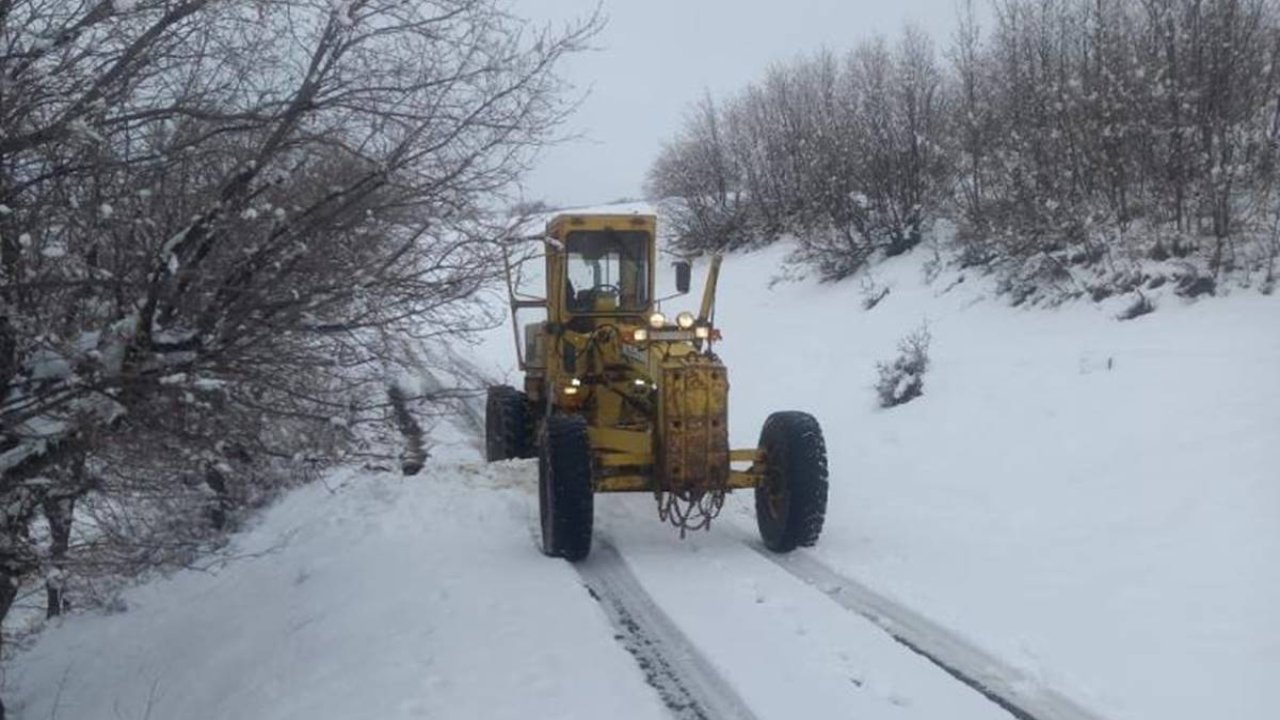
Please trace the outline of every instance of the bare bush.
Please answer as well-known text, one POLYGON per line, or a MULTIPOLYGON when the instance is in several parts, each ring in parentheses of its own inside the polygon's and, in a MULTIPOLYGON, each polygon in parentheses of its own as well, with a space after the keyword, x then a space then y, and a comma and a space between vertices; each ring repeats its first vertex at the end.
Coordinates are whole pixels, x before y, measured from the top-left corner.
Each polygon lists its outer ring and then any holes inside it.
POLYGON ((770 70, 761 81, 720 106, 705 97, 690 113, 680 137, 665 146, 649 172, 649 194, 673 200, 671 220, 687 251, 725 250, 790 231, 801 240, 801 257, 815 265, 825 279, 840 279, 858 270, 873 253, 899 254, 919 243, 944 195, 948 159, 941 144, 945 99, 932 45, 923 33, 909 29, 895 48, 881 41, 866 43, 843 59, 828 52, 770 70))
POLYGON ((708 96, 694 107, 687 117, 684 135, 663 146, 649 172, 648 181, 650 195, 677 199, 664 207, 664 213, 683 249, 691 252, 730 249, 747 243, 751 238, 738 170, 731 157, 722 116, 708 96))
POLYGON ((928 354, 931 336, 926 325, 922 324, 919 328, 903 338, 898 345, 898 356, 891 361, 877 363, 878 379, 875 388, 880 407, 888 408, 903 404, 923 395, 924 376, 930 365, 930 359, 928 354))
MULTIPOLYGON (((937 216, 949 215, 956 225, 954 257, 962 265, 991 265, 1012 277, 1013 300, 1078 295, 1079 283, 1027 271, 1057 265, 1095 285, 1116 264, 1175 258, 1194 263, 1217 283, 1226 274, 1273 277, 1279 133, 1274 101, 1280 84, 1280 9, 1265 0, 1107 0, 1008 0, 997 3, 990 28, 980 28, 970 3, 964 5, 942 70, 925 35, 908 29, 894 48, 877 39, 860 45, 841 60, 828 52, 770 68, 757 82, 717 106, 704 99, 677 143, 669 145, 651 171, 651 193, 682 198, 692 206, 713 198, 734 197, 731 230, 689 231, 702 244, 722 247, 743 233, 758 240, 794 235, 801 249, 799 256, 832 281, 854 274, 877 254, 896 255, 918 244, 937 216)), ((698 222, 715 215, 695 211, 698 222)))
POLYGON ((1155 306, 1153 302, 1146 296, 1138 291, 1136 298, 1123 310, 1117 315, 1117 319, 1122 320, 1130 320, 1154 312, 1155 306))
POLYGON ((869 311, 873 309, 890 294, 890 287, 878 284, 869 274, 863 276, 860 282, 860 293, 862 297, 862 303, 863 309, 869 311))

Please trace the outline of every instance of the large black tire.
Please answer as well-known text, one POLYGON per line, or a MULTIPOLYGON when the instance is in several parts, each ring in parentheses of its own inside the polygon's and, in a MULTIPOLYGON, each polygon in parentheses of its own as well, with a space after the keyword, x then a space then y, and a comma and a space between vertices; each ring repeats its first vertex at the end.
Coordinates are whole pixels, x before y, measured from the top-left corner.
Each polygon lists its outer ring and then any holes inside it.
POLYGON ((821 533, 825 517, 828 492, 828 470, 825 443, 820 425, 813 416, 803 412, 788 411, 772 413, 767 419, 761 433, 759 444, 765 455, 765 480, 754 490, 758 525, 764 544, 772 551, 781 553, 790 552, 798 546, 813 546, 821 533))
POLYGON ((594 505, 591 452, 585 417, 573 415, 552 415, 545 421, 541 437, 539 459, 539 490, 542 548, 545 554, 573 561, 584 559, 590 552, 592 537, 594 505))
POLYGON ((529 402, 526 395, 512 387, 506 385, 489 387, 486 406, 486 458, 489 462, 520 458, 528 458, 533 456, 529 402))

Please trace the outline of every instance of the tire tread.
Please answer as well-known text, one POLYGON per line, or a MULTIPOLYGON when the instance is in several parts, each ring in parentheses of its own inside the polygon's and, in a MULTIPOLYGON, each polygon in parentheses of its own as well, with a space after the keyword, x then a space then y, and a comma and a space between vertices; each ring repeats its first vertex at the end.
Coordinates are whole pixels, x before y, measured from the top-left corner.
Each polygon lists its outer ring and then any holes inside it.
POLYGON ((587 422, 582 416, 558 414, 549 417, 545 423, 543 457, 540 463, 540 482, 551 482, 552 506, 550 523, 543 522, 544 534, 548 528, 552 536, 544 539, 544 551, 571 561, 583 560, 589 554, 592 540, 594 505, 592 462, 587 422), (544 477, 549 470, 551 477, 544 477))
POLYGON ((788 552, 800 546, 813 546, 820 536, 825 520, 829 484, 827 456, 824 437, 819 423, 812 415, 798 411, 780 411, 769 415, 762 429, 759 446, 765 450, 765 464, 781 462, 782 468, 770 468, 783 474, 789 495, 786 516, 781 527, 777 527, 767 510, 767 491, 762 486, 756 489, 757 518, 766 547, 776 552, 788 552))
POLYGON ((506 385, 489 387, 486 405, 486 460, 490 462, 512 459, 532 457, 529 402, 526 394, 506 385))

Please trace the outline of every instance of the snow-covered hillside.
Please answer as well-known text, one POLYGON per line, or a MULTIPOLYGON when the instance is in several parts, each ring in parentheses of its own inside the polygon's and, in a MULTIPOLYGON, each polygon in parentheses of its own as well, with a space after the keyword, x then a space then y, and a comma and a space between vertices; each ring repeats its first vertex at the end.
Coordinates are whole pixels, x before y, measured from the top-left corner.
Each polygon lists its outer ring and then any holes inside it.
MULTIPOLYGON (((914 718, 1010 717, 1002 708, 891 638, 843 595, 855 589, 905 613, 871 618, 901 636, 916 614, 939 626, 995 679, 1049 717, 1263 720, 1280 702, 1280 576, 1271 567, 1280 548, 1280 300, 1245 292, 1189 304, 1169 296, 1149 316, 1117 322, 1124 299, 1045 310, 1013 309, 990 296, 990 280, 948 272, 926 284, 919 255, 876 266, 873 281, 891 291, 873 310, 864 310, 861 282, 826 285, 794 279, 778 282, 785 246, 726 260, 716 318, 725 335, 717 349, 730 368, 732 438, 736 446, 752 446, 766 414, 777 409, 808 409, 824 423, 832 470, 831 510, 820 545, 800 555, 823 575, 771 561, 756 548, 749 495, 736 495, 710 533, 683 540, 658 521, 649 496, 600 497, 597 554, 578 569, 535 550, 535 469, 530 463, 478 464, 473 437, 438 445, 436 459, 416 478, 349 471, 288 496, 236 543, 244 557, 210 573, 186 573, 130 591, 123 615, 67 617, 9 666, 5 685, 19 718, 444 718, 693 717, 681 697, 701 698, 708 716, 914 718), (924 323, 933 337, 923 397, 888 411, 875 402, 876 362, 893 359, 899 339, 924 323), (646 616, 657 630, 628 634, 646 616)), ((497 328, 477 351, 494 376, 515 378, 509 328, 497 328)), ((668 302, 668 311, 694 307, 693 297, 668 302)))
POLYGON ((810 409, 825 423, 835 483, 829 524, 816 556, 893 595, 1110 718, 1265 718, 1280 702, 1270 678, 1280 672, 1280 577, 1271 567, 1280 546, 1280 301, 1247 292, 1188 305, 1169 295, 1154 314, 1123 323, 1112 319, 1127 301, 1022 311, 982 298, 989 288, 975 275, 922 284, 919 260, 905 257, 875 270, 876 280, 892 291, 873 311, 863 312, 854 283, 825 287, 803 284, 758 289, 778 262, 778 249, 735 261, 724 281, 723 352, 733 372, 732 424, 738 443, 748 442, 770 409, 793 406, 810 409), (871 390, 875 361, 892 358, 898 339, 925 321, 933 338, 924 397, 893 410, 877 409, 871 390))

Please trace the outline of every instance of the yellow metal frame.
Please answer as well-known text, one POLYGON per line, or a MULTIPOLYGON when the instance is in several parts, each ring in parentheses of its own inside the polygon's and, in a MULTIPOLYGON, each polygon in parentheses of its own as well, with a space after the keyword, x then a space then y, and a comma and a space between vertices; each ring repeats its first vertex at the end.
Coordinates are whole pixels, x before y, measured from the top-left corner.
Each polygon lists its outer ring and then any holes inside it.
MULTIPOLYGON (((727 370, 702 342, 632 341, 636 329, 645 328, 654 303, 657 252, 655 215, 602 215, 569 213, 551 218, 545 231, 546 299, 518 298, 511 287, 513 330, 518 347, 522 342, 515 314, 521 308, 546 307, 547 321, 540 337, 542 363, 525 380, 532 399, 546 402, 548 412, 553 408, 585 415, 595 464, 596 492, 643 492, 755 488, 763 479, 763 454, 757 449, 730 450, 727 441, 727 370), (571 232, 609 230, 649 232, 647 300, 641 308, 618 312, 570 313, 565 296, 566 240, 571 232), (575 371, 565 368, 565 344, 574 346, 575 371), (578 318, 592 318, 593 323, 574 322, 578 318), (635 409, 647 402, 648 411, 635 409)), ((720 265, 718 256, 713 261, 697 319, 709 326, 720 265)), ((534 364, 521 356, 521 369, 534 364)))

